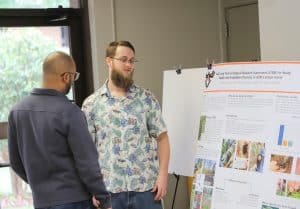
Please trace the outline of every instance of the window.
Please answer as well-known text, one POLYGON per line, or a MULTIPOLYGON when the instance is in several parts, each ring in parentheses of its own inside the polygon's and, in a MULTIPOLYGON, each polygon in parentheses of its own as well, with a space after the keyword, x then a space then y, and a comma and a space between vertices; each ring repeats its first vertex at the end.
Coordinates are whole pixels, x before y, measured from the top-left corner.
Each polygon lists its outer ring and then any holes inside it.
POLYGON ((55 50, 60 50, 71 54, 76 62, 78 72, 80 72, 80 78, 68 95, 68 98, 80 106, 85 98, 93 91, 92 75, 89 37, 87 1, 69 0, 12 0, 8 1, 0 1, 0 40, 1 44, 0 51, 0 151, 0 209, 29 209, 33 208, 30 188, 12 172, 8 166, 7 127, 7 118, 9 111, 14 104, 30 92, 33 87, 39 87, 41 79, 42 63, 47 54, 55 50), (63 7, 58 8, 58 4, 63 7))

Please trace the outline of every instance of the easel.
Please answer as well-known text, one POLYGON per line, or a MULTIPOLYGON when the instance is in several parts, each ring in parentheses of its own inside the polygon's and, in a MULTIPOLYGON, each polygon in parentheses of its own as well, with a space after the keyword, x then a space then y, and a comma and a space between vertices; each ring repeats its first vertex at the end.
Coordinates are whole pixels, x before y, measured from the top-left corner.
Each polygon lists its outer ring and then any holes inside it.
POLYGON ((180 177, 180 175, 176 174, 172 174, 175 176, 176 180, 176 182, 174 194, 173 196, 172 205, 171 209, 174 209, 174 205, 176 197, 177 190, 180 177))

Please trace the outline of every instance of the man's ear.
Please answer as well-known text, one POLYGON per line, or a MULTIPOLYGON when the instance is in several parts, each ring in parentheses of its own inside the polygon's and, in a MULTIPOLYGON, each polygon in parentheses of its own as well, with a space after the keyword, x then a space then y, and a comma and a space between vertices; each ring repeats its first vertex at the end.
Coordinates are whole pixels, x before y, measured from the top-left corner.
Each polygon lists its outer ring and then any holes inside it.
POLYGON ((70 75, 72 75, 68 73, 64 73, 61 77, 63 82, 66 83, 68 83, 70 78, 70 75))
POLYGON ((112 64, 112 59, 110 57, 106 57, 106 64, 110 69, 112 64))

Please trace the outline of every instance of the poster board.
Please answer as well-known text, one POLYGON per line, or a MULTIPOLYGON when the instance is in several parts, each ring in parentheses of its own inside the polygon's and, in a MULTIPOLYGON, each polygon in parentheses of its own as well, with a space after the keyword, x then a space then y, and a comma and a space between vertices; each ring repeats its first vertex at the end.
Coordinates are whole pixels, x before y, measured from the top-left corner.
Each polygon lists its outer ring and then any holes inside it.
POLYGON ((194 166, 194 161, 196 149, 196 142, 198 134, 200 112, 202 104, 201 95, 204 88, 204 79, 206 71, 206 68, 194 68, 190 69, 181 69, 180 72, 175 70, 168 70, 164 71, 163 86, 163 92, 162 113, 168 129, 168 133, 170 140, 170 145, 171 151, 170 156, 169 173, 186 176, 193 176, 194 166))

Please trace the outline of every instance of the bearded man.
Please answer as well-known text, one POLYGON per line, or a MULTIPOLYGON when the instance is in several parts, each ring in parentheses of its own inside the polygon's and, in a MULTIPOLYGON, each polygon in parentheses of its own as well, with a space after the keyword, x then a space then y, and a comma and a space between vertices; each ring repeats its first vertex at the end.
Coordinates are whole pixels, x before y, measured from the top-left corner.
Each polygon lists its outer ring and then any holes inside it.
POLYGON ((166 127, 162 117, 159 102, 151 92, 135 85, 133 81, 134 65, 137 61, 135 58, 135 50, 132 44, 127 41, 115 41, 110 43, 106 51, 106 61, 109 71, 109 77, 102 87, 84 101, 82 109, 87 118, 90 133, 91 133, 99 153, 99 160, 104 180, 107 190, 111 193, 112 209, 161 209, 161 199, 166 195, 169 157, 170 153, 169 140, 166 127))

